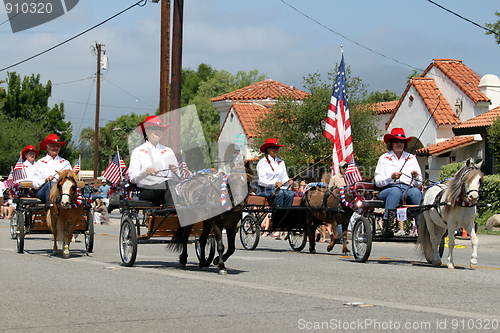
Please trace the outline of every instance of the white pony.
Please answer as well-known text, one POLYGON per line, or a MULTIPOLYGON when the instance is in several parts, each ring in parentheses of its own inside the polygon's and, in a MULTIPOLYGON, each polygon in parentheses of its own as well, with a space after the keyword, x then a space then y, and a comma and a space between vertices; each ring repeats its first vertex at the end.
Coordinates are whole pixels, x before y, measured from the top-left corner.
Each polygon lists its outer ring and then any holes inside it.
POLYGON ((454 269, 453 256, 453 251, 455 244, 454 233, 457 229, 462 228, 466 229, 471 238, 472 248, 472 254, 470 262, 470 267, 475 270, 477 263, 477 253, 478 239, 476 235, 474 225, 476 214, 476 205, 479 199, 479 190, 482 184, 482 179, 483 175, 480 169, 482 162, 476 165, 471 157, 469 158, 455 175, 454 177, 443 184, 437 184, 428 189, 424 194, 422 205, 432 205, 432 208, 421 213, 418 230, 417 247, 429 263, 435 266, 442 265, 440 256, 438 252, 438 246, 447 229, 449 237, 447 265, 450 269, 454 269), (447 203, 445 206, 441 203, 447 203))

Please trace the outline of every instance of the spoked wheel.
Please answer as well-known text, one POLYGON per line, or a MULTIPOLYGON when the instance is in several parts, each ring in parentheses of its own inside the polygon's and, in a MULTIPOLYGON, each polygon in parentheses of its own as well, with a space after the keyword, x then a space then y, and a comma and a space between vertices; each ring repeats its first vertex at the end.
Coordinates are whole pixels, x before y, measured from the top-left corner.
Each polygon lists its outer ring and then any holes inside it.
MULTIPOLYGON (((211 263, 213 260, 215 255, 216 245, 215 237, 214 236, 210 236, 207 238, 207 242, 205 246, 205 261, 211 263)), ((201 260, 201 252, 199 239, 197 238, 195 242, 195 247, 196 253, 198 260, 201 260)))
POLYGON ((17 243, 16 245, 17 253, 23 253, 24 249, 25 228, 24 222, 24 218, 23 214, 18 214, 17 223, 16 237, 17 243))
POLYGON ((138 239, 135 225, 130 218, 126 217, 123 221, 121 225, 120 232, 120 253, 122 261, 126 267, 131 267, 135 263, 137 252, 138 239))
POLYGON ((254 250, 257 246, 259 242, 260 238, 260 227, 258 219, 254 214, 250 213, 244 217, 241 223, 240 230, 240 239, 243 246, 246 250, 254 250))
POLYGON ((89 254, 93 251, 94 241, 94 225, 92 213, 89 210, 86 214, 88 229, 85 233, 85 244, 86 250, 89 254))
POLYGON ((301 230, 289 230, 288 233, 288 240, 291 248, 295 251, 299 251, 303 250, 307 242, 306 231, 305 229, 301 230))
POLYGON ((14 211, 11 219, 10 220, 10 235, 11 239, 16 239, 16 233, 18 228, 19 218, 20 213, 18 211, 14 211))
POLYGON ((372 230, 370 221, 366 217, 361 216, 356 219, 352 232, 352 251, 355 258, 357 262, 363 263, 367 261, 371 252, 372 244, 372 230))

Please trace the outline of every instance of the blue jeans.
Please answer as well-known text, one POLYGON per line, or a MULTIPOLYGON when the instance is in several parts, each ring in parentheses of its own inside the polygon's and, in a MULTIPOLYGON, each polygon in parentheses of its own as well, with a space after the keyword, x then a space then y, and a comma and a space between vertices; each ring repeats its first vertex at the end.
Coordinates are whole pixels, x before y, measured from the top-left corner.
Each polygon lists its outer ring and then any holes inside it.
MULTIPOLYGON (((385 209, 383 217, 384 220, 387 220, 388 216, 389 210, 394 210, 401 201, 406 191, 409 186, 405 184, 392 184, 385 187, 379 194, 378 199, 385 201, 385 209)), ((406 203, 414 205, 420 205, 422 197, 421 191, 417 188, 411 187, 406 194, 406 203)))
POLYGON ((276 190, 272 187, 267 187, 257 186, 256 191, 256 195, 265 197, 268 199, 274 198, 274 204, 280 206, 292 206, 295 192, 291 190, 276 190))
POLYGON ((36 193, 36 197, 42 201, 42 203, 47 203, 49 200, 50 191, 52 187, 55 183, 51 182, 46 182, 36 193))

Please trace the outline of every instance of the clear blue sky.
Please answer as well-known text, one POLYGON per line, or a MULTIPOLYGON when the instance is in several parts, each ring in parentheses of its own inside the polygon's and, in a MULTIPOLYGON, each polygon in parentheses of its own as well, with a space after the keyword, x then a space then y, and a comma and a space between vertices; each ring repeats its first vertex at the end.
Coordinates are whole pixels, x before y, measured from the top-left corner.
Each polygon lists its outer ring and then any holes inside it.
MULTIPOLYGON (((324 76, 340 61, 340 45, 343 45, 346 65, 351 67, 352 74, 361 78, 370 91, 388 89, 400 94, 404 91, 406 77, 416 68, 424 70, 434 58, 450 58, 459 59, 481 76, 485 74, 500 74, 500 47, 491 35, 485 35, 483 30, 441 9, 425 0, 369 0, 347 1, 317 0, 284 0, 289 4, 333 31, 326 29, 279 0, 185 0, 183 66, 195 69, 201 63, 206 63, 217 69, 223 69, 233 73, 257 69, 269 78, 301 88, 304 76, 317 71, 324 76), (386 56, 371 52, 367 47, 386 56)), ((138 114, 153 113, 159 102, 159 50, 160 4, 148 2, 146 6, 134 8, 90 32, 42 56, 8 70, 22 75, 41 74, 42 83, 51 80, 54 85, 50 105, 64 101, 67 117, 73 124, 74 133, 83 127, 93 127, 95 110, 95 84, 91 78, 96 69, 96 59, 90 48, 97 42, 103 44, 109 59, 109 66, 101 85, 101 126, 121 115, 133 112, 138 114)), ((0 42, 0 68, 6 67, 55 45, 95 25, 137 2, 136 0, 81 0, 72 11, 46 24, 18 33, 12 33, 5 10, 1 10, 0 42)), ((440 4, 482 25, 497 21, 494 11, 500 11, 497 0, 435 0, 440 4)), ((0 79, 5 79, 7 72, 0 72, 0 79)))

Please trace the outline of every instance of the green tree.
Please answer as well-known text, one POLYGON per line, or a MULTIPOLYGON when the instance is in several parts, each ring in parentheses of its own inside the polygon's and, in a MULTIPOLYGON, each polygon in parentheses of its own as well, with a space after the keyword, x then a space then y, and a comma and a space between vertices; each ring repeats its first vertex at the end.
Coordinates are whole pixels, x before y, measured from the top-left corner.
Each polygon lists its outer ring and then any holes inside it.
POLYGON ((70 122, 65 122, 64 109, 64 104, 61 103, 51 108, 48 105, 48 100, 51 95, 52 89, 52 85, 50 79, 45 86, 40 81, 40 75, 25 76, 21 81, 21 76, 13 72, 9 72, 7 80, 7 91, 0 91, 0 99, 4 99, 4 103, 2 110, 9 120, 20 118, 35 123, 43 125, 45 129, 44 134, 57 133, 62 140, 71 140, 71 135, 72 131, 70 122))
POLYGON ((496 161, 500 161, 500 117, 497 117, 493 123, 492 125, 487 128, 487 141, 489 144, 489 148, 496 161))
MULTIPOLYGON (((315 179, 321 177, 321 170, 328 171, 331 164, 331 142, 323 136, 325 120, 332 91, 332 84, 335 80, 335 73, 328 73, 328 81, 323 81, 318 73, 311 74, 304 79, 304 86, 311 95, 300 104, 289 98, 283 98, 272 108, 270 113, 258 123, 259 136, 255 141, 253 147, 256 151, 267 137, 277 137, 287 148, 281 150, 280 154, 287 162, 287 166, 296 168, 295 175, 312 164, 317 166, 320 171, 314 171, 315 179)), ((366 86, 362 83, 360 78, 350 76, 350 68, 347 68, 347 80, 351 126, 356 162, 365 168, 364 176, 369 178, 380 154, 377 129, 372 112, 364 105, 366 97, 366 86)))
POLYGON ((398 100, 400 99, 400 96, 394 92, 386 89, 384 92, 376 91, 373 92, 369 94, 365 101, 365 103, 370 104, 382 102, 386 102, 398 100))
MULTIPOLYGON (((64 107, 62 103, 51 108, 47 105, 52 89, 50 80, 46 85, 41 84, 39 75, 22 78, 14 72, 9 72, 7 79, 7 89, 0 89, 0 112, 2 121, 0 121, 0 132, 2 137, 3 151, 0 160, 0 172, 5 173, 10 172, 10 167, 15 164, 23 147, 29 144, 36 146, 49 134, 56 132, 63 141, 71 141, 72 130, 70 122, 65 122, 64 107)), ((71 154, 70 143, 61 149, 61 156, 68 158, 71 154)))
MULTIPOLYGON (((103 171, 116 153, 118 148, 121 157, 128 166, 131 150, 138 145, 135 141, 141 139, 139 134, 135 135, 133 134, 138 123, 144 120, 147 115, 137 115, 133 113, 129 115, 122 115, 115 120, 108 123, 103 127, 100 127, 99 134, 99 171, 103 171)), ((93 169, 94 143, 94 128, 87 127, 82 130, 80 136, 79 140, 82 158, 82 169, 93 169)))
MULTIPOLYGON (((486 31, 487 36, 488 35, 495 35, 496 43, 499 44, 500 44, 500 20, 499 20, 494 23, 486 23, 485 26, 492 31, 486 31)), ((500 12, 495 12, 495 15, 499 17, 500 17, 500 12)))
POLYGON ((40 133, 43 133, 44 129, 42 125, 31 122, 20 118, 9 120, 4 114, 0 112, 0 141, 2 144, 2 154, 0 154, 0 175, 8 175, 19 158, 22 149, 27 145, 31 144, 38 148, 41 137, 40 133))

